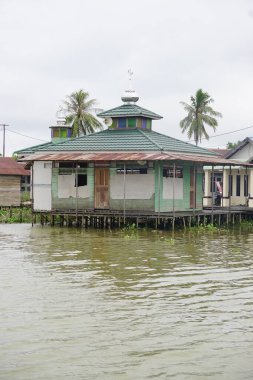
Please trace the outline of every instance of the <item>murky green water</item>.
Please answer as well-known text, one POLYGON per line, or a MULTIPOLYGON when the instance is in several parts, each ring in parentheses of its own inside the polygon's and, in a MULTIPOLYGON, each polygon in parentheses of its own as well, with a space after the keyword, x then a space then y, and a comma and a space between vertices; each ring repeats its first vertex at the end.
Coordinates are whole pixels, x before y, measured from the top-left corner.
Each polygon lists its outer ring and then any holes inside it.
POLYGON ((144 231, 128 237, 119 232, 33 227, 26 225, 0 225, 0 378, 6 380, 27 379, 109 379, 219 379, 240 380, 253 378, 253 232, 176 233, 173 241, 169 233, 144 231))

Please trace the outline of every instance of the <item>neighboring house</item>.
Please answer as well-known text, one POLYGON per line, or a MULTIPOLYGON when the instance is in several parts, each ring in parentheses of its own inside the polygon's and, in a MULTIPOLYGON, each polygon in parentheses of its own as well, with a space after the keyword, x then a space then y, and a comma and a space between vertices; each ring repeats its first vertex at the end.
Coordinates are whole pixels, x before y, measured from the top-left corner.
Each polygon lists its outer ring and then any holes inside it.
POLYGON ((227 165, 210 167, 205 167, 205 189, 204 206, 211 206, 213 199, 213 204, 217 203, 217 194, 221 193, 220 205, 225 207, 241 205, 247 205, 253 208, 253 198, 249 194, 253 195, 253 166, 251 169, 250 165, 246 166, 246 164, 253 164, 253 140, 250 138, 245 138, 238 146, 233 149, 224 151, 222 154, 225 159, 232 160, 239 163, 233 166, 227 165))
POLYGON ((0 206, 19 206, 21 202, 21 193, 22 189, 25 191, 30 191, 30 187, 29 183, 30 177, 30 171, 25 169, 23 164, 16 162, 13 158, 7 157, 0 157, 0 206))
MULTIPOLYGON (((34 209, 38 211, 55 210, 59 212, 81 210, 86 211, 90 210, 129 211, 133 210, 142 213, 147 212, 154 215, 161 212, 201 210, 203 206, 203 165, 209 165, 225 164, 226 160, 205 149, 153 131, 152 126, 152 121, 161 119, 161 116, 137 105, 138 97, 133 90, 127 90, 122 98, 123 102, 121 106, 102 112, 98 116, 103 118, 108 128, 100 132, 71 139, 66 138, 62 143, 58 141, 32 148, 28 156, 28 149, 17 152, 19 156, 27 156, 24 158, 32 164, 33 178, 32 182, 34 202, 34 209)), ((61 124, 51 128, 53 138, 60 136, 68 136, 62 131, 70 127, 61 124)))

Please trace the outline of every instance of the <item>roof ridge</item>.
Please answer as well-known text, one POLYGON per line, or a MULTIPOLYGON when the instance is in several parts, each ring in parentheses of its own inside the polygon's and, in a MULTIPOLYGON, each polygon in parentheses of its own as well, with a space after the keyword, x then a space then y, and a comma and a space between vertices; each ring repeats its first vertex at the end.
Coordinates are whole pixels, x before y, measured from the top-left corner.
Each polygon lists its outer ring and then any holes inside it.
POLYGON ((153 139, 149 137, 151 136, 149 136, 143 131, 141 130, 137 130, 151 142, 156 146, 162 151, 165 149, 157 143, 152 140, 153 139))

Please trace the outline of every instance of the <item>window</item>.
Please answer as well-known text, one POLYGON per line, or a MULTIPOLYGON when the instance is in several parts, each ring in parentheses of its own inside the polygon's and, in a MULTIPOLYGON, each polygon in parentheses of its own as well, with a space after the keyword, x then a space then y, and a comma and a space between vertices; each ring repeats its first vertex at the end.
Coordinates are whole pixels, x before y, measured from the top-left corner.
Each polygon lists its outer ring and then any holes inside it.
POLYGON ((66 138, 67 136, 67 130, 65 129, 60 129, 60 137, 62 138, 66 138))
POLYGON ((136 126, 136 119, 134 118, 128 118, 128 127, 131 128, 135 128, 136 126))
POLYGON ((248 175, 244 175, 244 196, 248 196, 248 175))
POLYGON ((57 138, 55 137, 59 137, 59 129, 58 128, 56 129, 52 129, 52 137, 57 138))
POLYGON ((73 162, 69 162, 65 161, 67 162, 59 162, 59 168, 72 168, 74 167, 74 163, 73 162))
POLYGON ((241 177, 240 175, 236 175, 236 196, 240 196, 240 189, 241 177))
MULTIPOLYGON (((126 167, 125 172, 126 170, 126 174, 147 174, 147 168, 132 168, 126 167)), ((124 168, 118 168, 117 170, 117 174, 124 174, 124 168)))
POLYGON ((151 129, 151 121, 149 118, 147 121, 147 129, 151 129))
POLYGON ((87 174, 78 174, 75 179, 75 187, 86 186, 87 184, 87 174))
POLYGON ((63 174, 64 175, 70 174, 68 175, 70 175, 74 173, 79 172, 79 174, 86 174, 87 162, 81 162, 75 163, 77 162, 71 162, 67 161, 65 162, 59 162, 59 175, 63 174))
POLYGON ((229 185, 228 192, 228 196, 232 196, 233 194, 233 176, 231 175, 229 175, 229 185))
MULTIPOLYGON (((125 167, 125 174, 146 174, 148 173, 148 169, 147 162, 143 160, 143 164, 140 164, 132 162, 126 162, 125 167)), ((124 174, 124 163, 120 162, 118 162, 117 165, 117 174, 124 174)))
MULTIPOLYGON (((168 178, 173 178, 174 176, 174 168, 172 167, 164 167, 163 170, 163 177, 168 178)), ((176 167, 175 170, 175 178, 183 178, 183 168, 179 167, 176 167)))
POLYGON ((79 168, 87 168, 88 164, 87 166, 87 162, 80 162, 77 164, 79 168))
POLYGON ((142 126, 140 126, 144 129, 146 129, 147 125, 147 119, 142 119, 142 126))
POLYGON ((21 176, 21 191, 23 192, 27 192, 25 191, 29 192, 30 190, 30 176, 21 176))
POLYGON ((126 128, 126 118, 119 118, 118 121, 118 128, 126 128))

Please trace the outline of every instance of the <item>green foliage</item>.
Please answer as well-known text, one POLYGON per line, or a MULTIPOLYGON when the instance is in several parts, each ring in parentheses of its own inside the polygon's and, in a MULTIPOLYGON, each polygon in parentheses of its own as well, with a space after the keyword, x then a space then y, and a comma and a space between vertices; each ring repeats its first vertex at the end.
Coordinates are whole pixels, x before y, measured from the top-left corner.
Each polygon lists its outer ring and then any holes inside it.
POLYGON ((190 227, 190 230, 192 230, 200 232, 208 231, 212 232, 219 231, 219 228, 213 224, 209 224, 203 225, 205 224, 199 224, 199 226, 195 225, 197 226, 190 227))
POLYGON ((127 224, 120 230, 124 233, 124 237, 127 238, 135 237, 137 235, 138 231, 138 230, 135 223, 131 223, 133 224, 127 224))
POLYGON ((67 96, 67 100, 64 101, 65 108, 61 109, 66 113, 66 123, 72 125, 72 137, 77 137, 88 134, 93 133, 97 130, 101 130, 103 128, 101 123, 97 119, 96 117, 92 115, 92 110, 96 103, 95 99, 88 100, 89 96, 89 93, 82 90, 74 92, 71 95, 67 96))
POLYGON ((30 200, 30 192, 26 191, 27 192, 22 192, 21 195, 21 202, 26 202, 30 200))
POLYGON ((31 223, 32 221, 32 212, 30 207, 16 207, 14 208, 9 208, 1 209, 0 212, 0 223, 31 223))
POLYGON ((233 149, 238 146, 241 142, 239 139, 238 141, 234 143, 230 142, 227 143, 226 148, 229 149, 233 149))
POLYGON ((159 239, 171 245, 174 245, 175 241, 175 239, 173 238, 168 238, 163 236, 159 239))
POLYGON ((253 220, 242 220, 240 224, 241 228, 242 227, 252 228, 253 226, 253 220))
POLYGON ((216 111, 214 111, 210 105, 213 101, 207 92, 203 92, 200 88, 196 93, 195 96, 191 96, 191 105, 184 102, 181 102, 184 108, 187 113, 186 117, 180 121, 180 126, 183 133, 186 131, 189 139, 193 136, 196 146, 200 142, 203 136, 208 140, 209 136, 206 131, 205 126, 206 125, 210 127, 215 131, 218 125, 216 117, 222 117, 222 114, 216 111))

